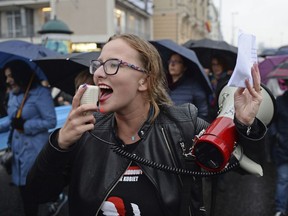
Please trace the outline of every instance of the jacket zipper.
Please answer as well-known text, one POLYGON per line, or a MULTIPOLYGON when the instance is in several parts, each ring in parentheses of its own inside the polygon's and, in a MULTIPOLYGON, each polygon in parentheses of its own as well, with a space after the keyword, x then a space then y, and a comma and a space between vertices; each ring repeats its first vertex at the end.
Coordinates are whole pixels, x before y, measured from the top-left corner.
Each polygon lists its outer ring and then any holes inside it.
POLYGON ((130 161, 124 172, 123 174, 122 172, 122 174, 111 188, 108 192, 107 194, 102 201, 102 203, 98 209, 95 215, 96 216, 97 216, 99 212, 101 209, 101 207, 104 202, 112 191, 117 185, 119 182, 121 177, 132 163, 132 161, 130 161))
MULTIPOLYGON (((167 139, 165 132, 163 127, 162 126, 161 131, 162 132, 165 142, 165 143, 169 151, 175 167, 176 167, 176 163, 174 158, 172 154, 172 152, 167 139)), ((182 185, 183 185, 183 182, 180 176, 178 175, 177 175, 182 185)), ((193 216, 191 212, 191 209, 189 205, 189 215, 192 216, 193 216)))
MULTIPOLYGON (((175 167, 176 167, 176 163, 174 158, 169 144, 167 138, 163 127, 162 126, 161 130, 163 137, 164 138, 167 149, 168 149, 172 159, 175 167)), ((182 180, 178 174, 178 177, 181 183, 183 184, 182 180)))
MULTIPOLYGON (((168 141, 163 127, 162 126, 161 130, 163 137, 165 141, 166 146, 170 154, 175 167, 176 167, 176 163, 174 158, 170 147, 168 141)), ((102 201, 102 203, 104 202, 112 191, 117 185, 119 183, 120 179, 123 174, 118 178, 117 182, 111 187, 111 188, 108 192, 107 194, 102 201)), ((150 180, 154 186, 156 188, 157 188, 156 186, 151 179, 149 175, 145 174, 150 180)), ((97 215, 101 209, 102 204, 98 209, 95 215, 96 216, 97 216, 97 215)), ((126 171, 128 167, 132 164, 132 161, 130 161, 124 172, 126 171)), ((178 174, 178 177, 180 181, 182 184, 183 186, 183 184, 182 180, 178 174)), ((191 214, 191 210, 189 210, 189 215, 192 216, 191 214)))

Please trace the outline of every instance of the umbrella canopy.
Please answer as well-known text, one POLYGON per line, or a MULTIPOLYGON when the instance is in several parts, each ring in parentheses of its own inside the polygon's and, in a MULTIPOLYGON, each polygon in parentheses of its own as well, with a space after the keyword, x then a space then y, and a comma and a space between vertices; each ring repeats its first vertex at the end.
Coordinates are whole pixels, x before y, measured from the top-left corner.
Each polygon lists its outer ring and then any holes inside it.
POLYGON ((168 59, 169 61, 171 55, 175 53, 176 53, 182 56, 188 64, 189 71, 195 73, 197 79, 198 77, 199 81, 203 83, 208 94, 212 93, 212 87, 208 77, 205 72, 196 55, 193 51, 183 46, 179 45, 173 41, 168 39, 162 39, 164 40, 160 40, 150 41, 150 43, 154 45, 158 51, 162 59, 164 66, 164 68, 168 68, 168 59))
POLYGON ((209 39, 202 39, 200 40, 190 40, 183 44, 183 46, 187 47, 195 52, 200 62, 204 68, 211 68, 211 60, 213 56, 221 56, 225 58, 226 60, 228 69, 234 69, 236 63, 238 48, 232 45, 231 45, 224 41, 220 41, 209 39))
POLYGON ((268 79, 267 76, 270 72, 274 70, 278 65, 287 60, 288 60, 288 55, 279 55, 275 56, 267 56, 259 65, 259 69, 261 77, 261 82, 265 84, 267 84, 268 79))
POLYGON ((189 40, 182 45, 185 47, 190 48, 197 40, 189 39, 191 40, 189 40))
POLYGON ((24 41, 18 40, 7 40, 9 41, 0 42, 0 67, 2 67, 8 62, 12 60, 19 59, 25 61, 33 68, 40 80, 47 80, 47 78, 44 73, 40 70, 39 69, 36 64, 34 64, 31 60, 42 57, 53 56, 59 56, 60 54, 56 52, 46 48, 44 46, 24 41))
POLYGON ((84 70, 89 68, 90 62, 92 60, 97 59, 100 53, 101 52, 94 52, 78 53, 74 53, 62 55, 54 57, 46 57, 33 60, 42 70, 48 78, 49 82, 52 86, 56 87, 69 94, 74 95, 75 91, 74 80, 78 73, 84 70))
POLYGON ((287 55, 288 53, 288 45, 283 46, 279 47, 277 51, 276 50, 275 55, 287 55))
POLYGON ((286 61, 280 64, 273 70, 269 73, 268 73, 267 77, 268 79, 271 78, 284 79, 288 79, 288 60, 286 60, 286 61))

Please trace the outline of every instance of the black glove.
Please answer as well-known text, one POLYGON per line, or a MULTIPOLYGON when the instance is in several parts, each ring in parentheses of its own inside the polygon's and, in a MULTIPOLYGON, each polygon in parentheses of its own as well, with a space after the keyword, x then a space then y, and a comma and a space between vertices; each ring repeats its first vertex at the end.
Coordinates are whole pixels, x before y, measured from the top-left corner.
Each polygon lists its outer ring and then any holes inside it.
POLYGON ((16 117, 12 119, 12 123, 11 123, 13 128, 18 129, 16 130, 24 131, 24 125, 25 121, 22 117, 18 118, 16 118, 16 117))

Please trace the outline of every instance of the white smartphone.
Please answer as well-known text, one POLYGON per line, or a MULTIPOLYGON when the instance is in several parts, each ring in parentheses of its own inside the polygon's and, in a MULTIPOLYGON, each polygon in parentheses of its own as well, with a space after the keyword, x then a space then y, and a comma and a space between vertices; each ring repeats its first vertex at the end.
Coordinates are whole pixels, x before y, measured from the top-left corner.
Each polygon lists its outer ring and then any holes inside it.
MULTIPOLYGON (((81 99, 80 103, 81 105, 84 104, 94 104, 98 105, 99 94, 100 90, 99 92, 99 87, 94 85, 87 85, 87 88, 84 93, 81 99)), ((80 87, 81 89, 81 86, 80 87)))

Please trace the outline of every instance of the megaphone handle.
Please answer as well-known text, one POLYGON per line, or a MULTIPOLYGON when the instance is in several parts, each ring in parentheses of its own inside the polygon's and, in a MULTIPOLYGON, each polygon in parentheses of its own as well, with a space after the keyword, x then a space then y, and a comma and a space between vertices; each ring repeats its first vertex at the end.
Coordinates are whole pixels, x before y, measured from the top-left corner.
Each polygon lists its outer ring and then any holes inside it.
POLYGON ((261 166, 252 160, 250 159, 245 155, 243 153, 240 146, 237 146, 233 152, 233 154, 239 161, 240 167, 242 168, 248 172, 255 175, 259 177, 262 176, 263 176, 263 170, 261 166))

